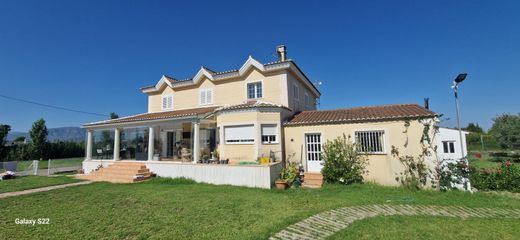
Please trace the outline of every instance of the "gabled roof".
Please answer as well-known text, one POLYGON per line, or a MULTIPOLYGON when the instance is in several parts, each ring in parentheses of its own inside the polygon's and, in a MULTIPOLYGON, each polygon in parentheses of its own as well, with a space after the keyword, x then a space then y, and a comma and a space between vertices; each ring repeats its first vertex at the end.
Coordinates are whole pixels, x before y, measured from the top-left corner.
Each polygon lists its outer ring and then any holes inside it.
POLYGON ((184 80, 177 80, 171 77, 164 75, 161 78, 155 85, 141 88, 142 92, 147 93, 152 93, 161 90, 166 85, 172 88, 183 86, 195 85, 205 77, 211 81, 216 81, 229 79, 243 76, 252 68, 256 68, 262 73, 286 69, 292 70, 299 78, 304 80, 303 83, 309 87, 318 97, 320 92, 295 63, 289 59, 285 61, 279 61, 263 64, 258 61, 251 56, 245 62, 238 70, 232 70, 220 72, 213 71, 203 65, 193 78, 184 80))
POLYGON ((437 117, 436 113, 429 110, 416 104, 398 104, 394 105, 387 105, 379 106, 361 107, 345 109, 327 110, 304 111, 298 114, 288 122, 284 124, 288 126, 295 125, 307 125, 330 124, 367 121, 379 121, 416 118, 428 118, 437 117))
POLYGON ((254 101, 248 101, 240 104, 228 105, 220 107, 215 110, 215 112, 230 110, 248 109, 251 108, 283 108, 289 110, 290 110, 288 107, 281 105, 268 102, 260 101, 252 100, 254 101))

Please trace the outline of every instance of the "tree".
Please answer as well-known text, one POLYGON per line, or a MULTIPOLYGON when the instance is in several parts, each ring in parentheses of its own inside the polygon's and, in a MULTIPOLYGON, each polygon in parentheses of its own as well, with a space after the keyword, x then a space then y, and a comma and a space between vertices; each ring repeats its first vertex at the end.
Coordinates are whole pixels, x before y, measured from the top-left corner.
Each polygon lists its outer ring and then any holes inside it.
POLYGON ((461 129, 472 133, 483 133, 483 129, 480 127, 478 123, 469 123, 467 127, 461 129))
POLYGON ((118 114, 114 113, 116 112, 111 112, 110 115, 110 119, 115 119, 119 118, 118 114))
POLYGON ((16 138, 15 139, 13 142, 18 143, 24 143, 26 139, 24 136, 20 136, 16 138))
POLYGON ((47 128, 45 124, 45 120, 42 118, 33 123, 32 128, 29 132, 32 140, 32 144, 34 153, 37 158, 42 159, 44 158, 44 153, 46 149, 47 145, 47 138, 48 132, 47 128))
POLYGON ((5 155, 7 152, 6 139, 8 134, 11 129, 12 128, 8 125, 0 124, 0 159, 2 159, 5 155))
POLYGON ((520 149, 520 114, 515 115, 511 114, 503 114, 493 119, 494 123, 489 132, 496 138, 501 148, 506 149, 520 149))

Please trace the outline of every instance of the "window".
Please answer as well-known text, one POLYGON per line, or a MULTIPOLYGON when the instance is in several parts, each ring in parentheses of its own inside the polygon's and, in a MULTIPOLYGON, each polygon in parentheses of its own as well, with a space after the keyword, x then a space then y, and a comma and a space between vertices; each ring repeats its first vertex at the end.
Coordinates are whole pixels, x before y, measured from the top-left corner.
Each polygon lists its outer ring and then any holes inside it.
POLYGON ((256 82, 252 83, 248 83, 247 85, 247 89, 248 99, 251 99, 262 98, 262 82, 256 82))
POLYGON ((213 89, 201 89, 199 92, 199 104, 201 105, 205 105, 212 104, 213 102, 213 89))
POLYGON ((261 130, 262 142, 265 143, 277 143, 277 125, 275 124, 265 124, 261 125, 261 130))
POLYGON ((443 144, 443 152, 446 153, 455 153, 454 142, 455 141, 444 141, 442 142, 443 144))
POLYGON ((355 140, 358 147, 360 148, 360 152, 367 153, 383 153, 385 152, 384 145, 384 131, 380 130, 376 131, 356 131, 355 134, 355 140))
POLYGON ((297 85, 295 84, 293 84, 293 97, 295 100, 299 100, 299 89, 297 85))
POLYGON ((173 95, 164 95, 166 96, 162 96, 162 110, 169 110, 173 109, 173 95))
POLYGON ((225 126, 224 129, 224 133, 225 143, 228 144, 241 144, 254 143, 254 135, 255 137, 254 125, 241 125, 239 126, 225 126))
POLYGON ((308 94, 306 93, 305 92, 305 97, 304 102, 305 100, 305 106, 307 109, 311 109, 310 98, 308 94))
POLYGON ((306 134, 305 137, 306 147, 306 151, 307 161, 321 161, 321 154, 322 150, 321 141, 321 134, 317 133, 319 134, 306 134))

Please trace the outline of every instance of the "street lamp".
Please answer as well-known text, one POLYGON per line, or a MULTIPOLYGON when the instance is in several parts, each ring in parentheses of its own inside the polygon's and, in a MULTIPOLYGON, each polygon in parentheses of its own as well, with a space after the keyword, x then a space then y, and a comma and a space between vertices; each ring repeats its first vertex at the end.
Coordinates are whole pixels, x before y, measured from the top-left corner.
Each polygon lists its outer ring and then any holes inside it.
POLYGON ((454 81, 453 84, 452 88, 454 89, 455 102, 456 108, 457 124, 459 132, 460 142, 462 156, 461 160, 465 158, 463 146, 463 142, 462 133, 460 125, 459 109, 458 92, 458 85, 466 79, 467 75, 467 73, 462 73, 457 76, 454 81))

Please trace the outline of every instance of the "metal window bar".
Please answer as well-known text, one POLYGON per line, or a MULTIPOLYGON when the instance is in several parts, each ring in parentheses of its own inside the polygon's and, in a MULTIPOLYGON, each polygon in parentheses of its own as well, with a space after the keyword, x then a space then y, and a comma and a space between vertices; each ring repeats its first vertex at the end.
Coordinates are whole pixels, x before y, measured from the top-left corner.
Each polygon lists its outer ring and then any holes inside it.
POLYGON ((355 138, 358 148, 359 146, 360 152, 367 153, 384 153, 384 131, 358 131, 360 132, 355 132, 355 138))

